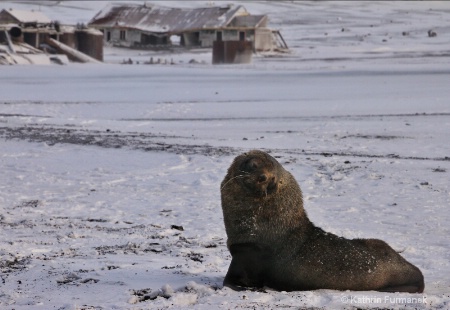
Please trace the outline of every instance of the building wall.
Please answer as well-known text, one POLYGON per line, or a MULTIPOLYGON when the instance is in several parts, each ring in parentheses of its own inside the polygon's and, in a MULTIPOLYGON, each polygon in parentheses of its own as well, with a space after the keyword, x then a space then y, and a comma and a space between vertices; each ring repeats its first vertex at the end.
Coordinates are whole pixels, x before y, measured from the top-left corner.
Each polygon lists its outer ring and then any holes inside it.
MULTIPOLYGON (((238 41, 240 38, 240 32, 245 32, 245 41, 254 42, 255 38, 255 31, 252 29, 246 30, 226 29, 221 30, 222 34, 222 41, 238 41)), ((204 30, 200 32, 200 39, 202 47, 213 47, 213 42, 217 40, 217 32, 220 31, 212 30, 204 30)))
POLYGON ((169 40, 167 36, 160 36, 142 32, 143 31, 132 29, 109 28, 103 30, 103 38, 104 42, 109 42, 113 44, 125 47, 145 47, 151 45, 167 45, 169 40), (125 38, 122 37, 125 36, 125 38))
MULTIPOLYGON (((130 30, 125 30, 126 32, 126 40, 124 40, 130 44, 130 46, 140 45, 141 41, 141 36, 142 32, 138 30, 128 29, 130 30)), ((119 34, 119 41, 120 39, 120 32, 119 34)), ((122 31, 124 31, 123 29, 122 31)), ((122 39, 121 41, 123 41, 122 39)))
POLYGON ((235 30, 224 30, 223 33, 223 40, 226 41, 235 41, 239 40, 239 31, 235 30))
POLYGON ((186 47, 193 47, 202 46, 203 48, 201 37, 201 33, 199 32, 188 32, 182 34, 182 45, 186 47))
POLYGON ((212 30, 204 30, 200 32, 200 37, 201 47, 212 47, 213 45, 213 43, 216 39, 216 31, 212 30))
POLYGON ((111 43, 121 45, 119 46, 131 47, 132 43, 132 39, 137 36, 134 32, 126 29, 116 28, 107 28, 103 30, 104 41, 107 42, 111 42, 111 43), (125 40, 121 40, 121 31, 125 31, 125 40), (109 41, 108 40, 108 33, 110 34, 109 37, 109 41))
POLYGON ((255 44, 254 46, 256 51, 269 51, 273 49, 274 45, 272 36, 272 32, 270 29, 264 28, 257 28, 255 34, 255 44))
MULTIPOLYGON (((110 43, 125 47, 146 47, 153 44, 155 40, 157 45, 165 45, 170 43, 167 37, 163 36, 156 36, 154 41, 150 34, 144 34, 139 30, 115 28, 108 29, 104 29, 103 37, 106 43, 109 35, 110 43), (121 32, 125 31, 125 40, 123 40, 123 33, 121 39, 121 32)), ((254 50, 257 51, 267 51, 273 49, 273 40, 271 30, 266 28, 259 28, 255 29, 222 29, 222 41, 239 41, 241 32, 245 32, 245 41, 253 42, 254 50)), ((208 48, 213 46, 213 42, 217 40, 217 36, 218 30, 202 30, 198 32, 189 32, 182 34, 182 41, 184 46, 189 47, 199 47, 208 48)))
POLYGON ((253 29, 249 30, 245 30, 244 33, 245 31, 245 40, 248 41, 253 42, 253 46, 254 45, 255 39, 255 30, 253 29))

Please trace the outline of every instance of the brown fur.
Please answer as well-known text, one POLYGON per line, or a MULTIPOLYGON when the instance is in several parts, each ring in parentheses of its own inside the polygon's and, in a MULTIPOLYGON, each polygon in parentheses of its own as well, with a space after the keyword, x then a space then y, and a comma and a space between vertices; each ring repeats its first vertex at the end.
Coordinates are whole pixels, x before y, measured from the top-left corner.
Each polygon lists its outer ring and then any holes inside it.
POLYGON ((221 185, 221 197, 225 226, 228 238, 228 246, 232 256, 232 261, 223 285, 236 289, 269 287, 273 289, 287 291, 321 289, 352 290, 372 290, 392 292, 423 292, 424 286, 423 276, 420 270, 408 262, 383 241, 375 239, 346 239, 324 231, 313 224, 308 218, 303 206, 302 192, 294 177, 279 164, 275 158, 264 152, 254 150, 236 157, 221 185))

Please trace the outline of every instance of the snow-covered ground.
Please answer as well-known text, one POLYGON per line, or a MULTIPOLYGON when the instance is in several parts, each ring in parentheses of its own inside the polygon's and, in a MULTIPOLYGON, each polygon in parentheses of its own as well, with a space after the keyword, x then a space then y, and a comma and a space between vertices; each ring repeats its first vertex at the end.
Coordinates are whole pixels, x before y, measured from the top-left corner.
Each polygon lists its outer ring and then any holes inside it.
MULTIPOLYGON (((177 54, 107 48, 105 65, 25 66, 0 67, 0 309, 224 309, 315 308, 334 309, 373 308, 446 309, 450 307, 449 181, 450 165, 450 64, 449 60, 450 4, 443 2, 242 2, 251 13, 268 13, 274 28, 280 28, 292 52, 286 55, 257 55, 249 66, 211 66, 211 52, 199 51, 177 54), (221 286, 230 262, 222 216, 219 185, 235 155, 254 148, 270 151, 297 179, 304 193, 306 211, 313 222, 327 231, 350 238, 381 238, 421 269, 425 277, 425 294, 396 294, 323 290, 302 292, 235 292, 221 286), (176 65, 142 65, 149 57, 174 58, 176 65), (140 61, 140 65, 115 64, 128 57, 140 61), (191 58, 205 61, 201 64, 188 64, 191 58), (428 37, 428 29, 437 32, 437 37, 428 37)), ((42 1, 40 9, 53 19, 62 16, 69 22, 87 22, 106 3, 66 1, 50 7, 51 1, 42 1)), ((37 8, 29 4, 1 2, 0 7, 37 8)), ((170 1, 173 6, 198 5, 204 1, 170 1)))

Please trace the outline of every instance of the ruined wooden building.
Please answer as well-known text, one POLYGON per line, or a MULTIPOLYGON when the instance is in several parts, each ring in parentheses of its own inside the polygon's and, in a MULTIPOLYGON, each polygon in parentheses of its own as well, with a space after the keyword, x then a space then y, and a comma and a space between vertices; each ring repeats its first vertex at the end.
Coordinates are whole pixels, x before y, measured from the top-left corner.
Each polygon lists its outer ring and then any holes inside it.
POLYGON ((104 35, 104 41, 116 46, 139 48, 170 47, 176 45, 187 47, 212 47, 214 41, 251 41, 254 51, 267 51, 277 49, 287 49, 286 44, 282 38, 280 32, 267 28, 268 19, 266 15, 250 15, 243 6, 231 6, 196 8, 191 9, 181 8, 171 8, 147 4, 142 5, 136 4, 113 4, 108 5, 94 16, 88 25, 102 31, 104 35))
POLYGON ((10 53, 17 49, 13 46, 21 46, 22 49, 27 49, 33 53, 38 53, 39 50, 49 53, 55 52, 65 54, 71 59, 75 61, 89 62, 89 59, 103 61, 103 34, 96 29, 78 26, 63 25, 56 21, 51 20, 41 12, 35 11, 26 11, 11 9, 5 9, 0 12, 0 30, 1 28, 0 40, 4 41, 4 45, 8 45, 8 49, 10 53))

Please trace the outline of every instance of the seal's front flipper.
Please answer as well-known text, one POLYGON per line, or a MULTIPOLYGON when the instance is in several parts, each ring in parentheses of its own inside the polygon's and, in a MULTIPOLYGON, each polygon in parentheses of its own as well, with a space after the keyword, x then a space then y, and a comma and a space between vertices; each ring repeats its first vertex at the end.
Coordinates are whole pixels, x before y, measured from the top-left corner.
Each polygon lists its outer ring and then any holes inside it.
POLYGON ((236 244, 229 247, 232 257, 232 261, 231 263, 223 284, 225 286, 238 291, 245 290, 250 288, 261 289, 264 285, 264 273, 266 256, 270 254, 264 251, 262 247, 254 243, 244 243, 242 244, 236 244))

